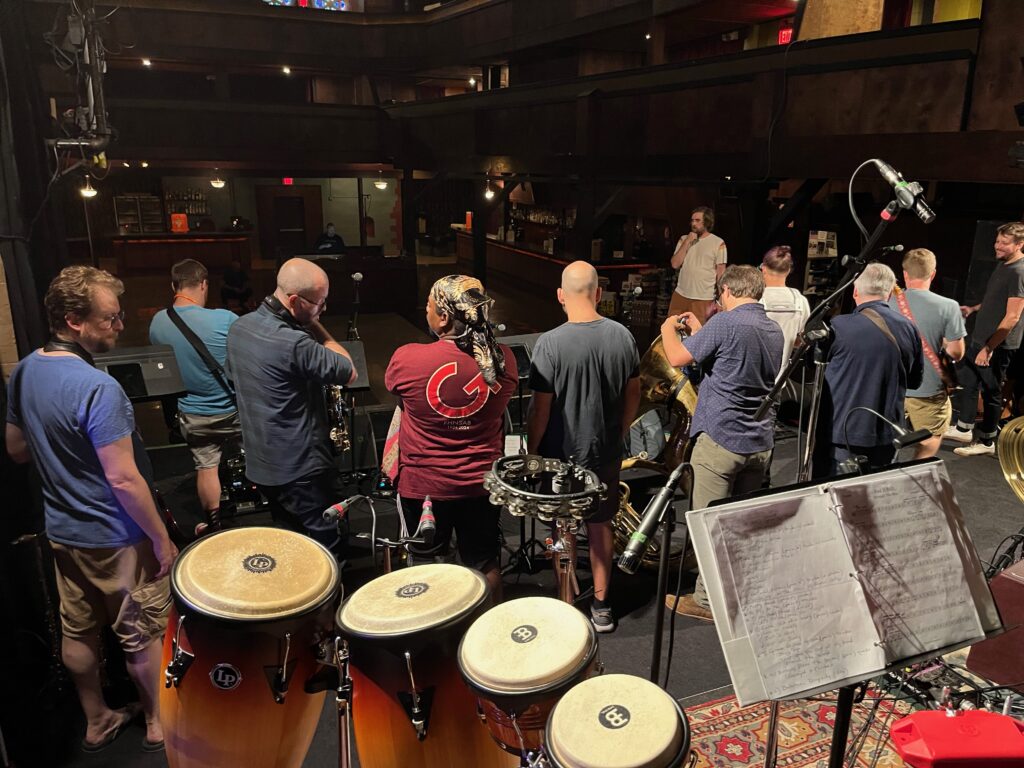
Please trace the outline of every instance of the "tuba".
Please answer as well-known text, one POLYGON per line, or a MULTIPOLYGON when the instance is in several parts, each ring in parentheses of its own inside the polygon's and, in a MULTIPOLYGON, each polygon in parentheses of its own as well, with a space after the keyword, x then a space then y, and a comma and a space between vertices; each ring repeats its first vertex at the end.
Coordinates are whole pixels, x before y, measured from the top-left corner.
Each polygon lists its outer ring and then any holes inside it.
MULTIPOLYGON (((689 429, 697 400, 697 390, 689 379, 667 360, 662 339, 659 335, 644 354, 640 364, 640 383, 641 397, 636 418, 659 406, 667 406, 670 416, 675 418, 674 427, 660 457, 653 458, 643 454, 623 460, 621 469, 638 468, 655 470, 667 475, 690 455, 689 429)), ((620 482, 619 508, 613 521, 615 553, 621 555, 642 518, 629 501, 629 486, 620 482)), ((658 542, 652 542, 641 562, 643 567, 658 567, 658 542)), ((670 560, 675 563, 683 552, 672 550, 670 560)))
POLYGON ((344 399, 344 391, 341 385, 324 385, 323 390, 329 435, 333 451, 337 454, 343 453, 350 448, 351 444, 349 434, 347 415, 347 404, 344 399))
POLYGON ((998 439, 997 452, 1003 476, 1006 481, 1017 497, 1024 503, 1024 417, 1017 417, 1004 426, 1000 432, 998 439))

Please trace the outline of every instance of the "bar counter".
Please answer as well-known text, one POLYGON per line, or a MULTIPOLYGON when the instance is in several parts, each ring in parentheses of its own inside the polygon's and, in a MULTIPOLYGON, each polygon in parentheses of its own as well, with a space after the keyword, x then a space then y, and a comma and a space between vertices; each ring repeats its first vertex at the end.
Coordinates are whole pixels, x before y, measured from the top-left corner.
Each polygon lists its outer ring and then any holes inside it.
POLYGON ((118 274, 124 276, 168 274, 172 265, 183 259, 192 258, 201 262, 212 272, 220 272, 229 266, 232 260, 238 260, 247 270, 250 266, 254 235, 250 232, 191 232, 179 234, 166 233, 121 235, 110 237, 110 254, 116 261, 118 274))
MULTIPOLYGON (((524 286, 531 285, 543 290, 549 290, 559 285, 562 271, 573 260, 567 256, 543 253, 518 244, 511 244, 488 237, 486 245, 487 269, 489 275, 493 273, 524 286)), ((655 268, 659 265, 647 262, 624 261, 602 262, 594 264, 599 276, 609 278, 609 290, 619 291, 623 281, 629 273, 655 268)), ((466 274, 473 274, 473 233, 456 232, 456 253, 459 270, 466 274)))

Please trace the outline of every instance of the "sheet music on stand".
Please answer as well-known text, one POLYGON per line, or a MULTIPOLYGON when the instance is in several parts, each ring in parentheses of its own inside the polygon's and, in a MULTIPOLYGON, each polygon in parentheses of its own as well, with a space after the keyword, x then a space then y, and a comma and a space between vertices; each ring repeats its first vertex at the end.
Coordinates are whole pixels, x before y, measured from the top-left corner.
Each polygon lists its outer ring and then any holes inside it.
POLYGON ((848 478, 689 512, 686 518, 739 704, 768 700, 804 697, 879 675, 894 663, 944 652, 976 642, 1002 627, 980 561, 966 528, 943 462, 935 460, 859 477, 848 478))

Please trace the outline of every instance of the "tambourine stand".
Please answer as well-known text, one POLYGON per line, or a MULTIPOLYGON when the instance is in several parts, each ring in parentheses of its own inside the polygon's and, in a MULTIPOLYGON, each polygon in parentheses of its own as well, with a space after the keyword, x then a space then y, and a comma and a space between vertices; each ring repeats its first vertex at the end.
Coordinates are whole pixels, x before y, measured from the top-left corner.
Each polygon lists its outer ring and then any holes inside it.
POLYGON ((577 557, 576 538, 579 528, 579 522, 573 518, 557 518, 555 522, 557 539, 551 543, 547 545, 547 551, 551 553, 558 586, 558 595, 559 599, 571 605, 575 604, 576 597, 581 593, 575 571, 577 557))

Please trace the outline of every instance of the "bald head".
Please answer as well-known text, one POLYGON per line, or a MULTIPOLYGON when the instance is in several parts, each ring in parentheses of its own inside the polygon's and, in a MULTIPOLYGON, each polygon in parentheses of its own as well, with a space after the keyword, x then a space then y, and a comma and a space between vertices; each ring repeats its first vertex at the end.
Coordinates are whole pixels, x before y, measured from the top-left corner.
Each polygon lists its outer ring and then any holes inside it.
POLYGON ((561 284, 561 288, 566 297, 573 296, 591 296, 596 292, 599 284, 597 271, 591 264, 583 261, 574 261, 563 270, 561 284))
POLYGON ((328 279, 325 271, 312 262, 301 258, 292 258, 284 263, 277 274, 277 288, 285 294, 309 294, 323 290, 328 283, 328 279))

